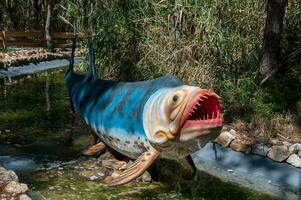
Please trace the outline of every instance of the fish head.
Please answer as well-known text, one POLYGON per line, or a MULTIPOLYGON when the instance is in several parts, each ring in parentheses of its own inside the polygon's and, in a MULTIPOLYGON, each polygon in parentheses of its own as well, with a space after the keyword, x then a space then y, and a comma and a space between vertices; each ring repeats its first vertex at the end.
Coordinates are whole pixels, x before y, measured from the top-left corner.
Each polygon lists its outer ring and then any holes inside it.
POLYGON ((210 89, 200 89, 202 88, 184 85, 179 87, 162 89, 159 90, 150 97, 145 106, 143 117, 143 124, 145 132, 150 142, 155 146, 163 146, 167 144, 172 145, 176 145, 180 143, 185 143, 189 144, 189 141, 202 138, 205 140, 211 139, 215 139, 219 134, 223 124, 223 120, 219 98, 220 97, 210 89))

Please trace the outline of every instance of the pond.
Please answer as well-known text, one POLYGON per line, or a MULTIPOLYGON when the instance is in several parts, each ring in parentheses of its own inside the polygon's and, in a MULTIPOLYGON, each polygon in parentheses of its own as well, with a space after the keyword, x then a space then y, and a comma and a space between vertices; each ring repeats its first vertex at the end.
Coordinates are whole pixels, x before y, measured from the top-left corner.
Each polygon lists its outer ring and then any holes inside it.
POLYGON ((0 165, 13 170, 18 174, 21 182, 27 183, 30 189, 30 195, 32 199, 271 199, 272 197, 261 194, 218 179, 202 172, 198 172, 197 178, 192 181, 184 183, 156 182, 149 183, 143 182, 134 182, 125 186, 114 188, 108 188, 105 184, 105 174, 103 166, 94 163, 100 163, 99 158, 89 158, 81 156, 80 152, 88 143, 89 129, 79 117, 71 114, 67 91, 64 82, 64 70, 53 70, 21 78, 14 79, 19 83, 9 84, 14 81, 2 81, 0 88, 0 165), (92 172, 97 175, 90 176, 92 172))

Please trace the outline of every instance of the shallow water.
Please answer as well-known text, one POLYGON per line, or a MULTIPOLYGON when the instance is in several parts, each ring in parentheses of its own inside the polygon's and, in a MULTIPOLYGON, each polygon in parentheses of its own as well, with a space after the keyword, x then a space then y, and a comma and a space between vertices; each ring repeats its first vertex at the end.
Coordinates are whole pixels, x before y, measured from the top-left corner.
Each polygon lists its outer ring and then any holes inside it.
POLYGON ((71 115, 67 92, 64 83, 62 69, 35 74, 19 83, 1 85, 0 90, 0 164, 7 168, 15 170, 21 180, 29 185, 31 198, 36 199, 272 199, 270 197, 247 190, 200 172, 197 179, 188 183, 166 183, 155 182, 151 183, 136 182, 117 188, 107 188, 104 183, 103 167, 95 165, 99 160, 91 158, 84 158, 80 156, 80 150, 88 144, 89 129, 78 116, 71 115), (83 172, 97 174, 97 178, 91 178, 83 176, 83 172), (90 170, 91 166, 95 166, 94 171, 90 170))

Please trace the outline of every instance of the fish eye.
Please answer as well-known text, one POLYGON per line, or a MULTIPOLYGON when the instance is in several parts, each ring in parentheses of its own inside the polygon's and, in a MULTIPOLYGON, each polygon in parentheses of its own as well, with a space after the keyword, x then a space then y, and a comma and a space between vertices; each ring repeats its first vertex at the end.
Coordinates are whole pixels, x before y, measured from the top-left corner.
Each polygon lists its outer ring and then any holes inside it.
POLYGON ((176 102, 177 101, 179 97, 176 95, 173 96, 173 101, 176 102))

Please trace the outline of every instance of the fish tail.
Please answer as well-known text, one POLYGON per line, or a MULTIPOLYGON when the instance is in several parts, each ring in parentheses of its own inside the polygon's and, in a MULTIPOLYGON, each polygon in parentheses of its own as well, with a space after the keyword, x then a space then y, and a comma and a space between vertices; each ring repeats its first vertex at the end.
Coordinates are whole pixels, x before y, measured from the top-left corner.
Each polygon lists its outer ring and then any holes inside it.
POLYGON ((73 31, 72 46, 71 55, 70 59, 69 66, 67 73, 69 72, 73 72, 74 64, 75 49, 76 47, 76 36, 77 28, 75 24, 73 27, 73 31))
POLYGON ((96 77, 95 61, 94 48, 92 46, 92 41, 90 38, 89 43, 89 74, 94 77, 96 77))

